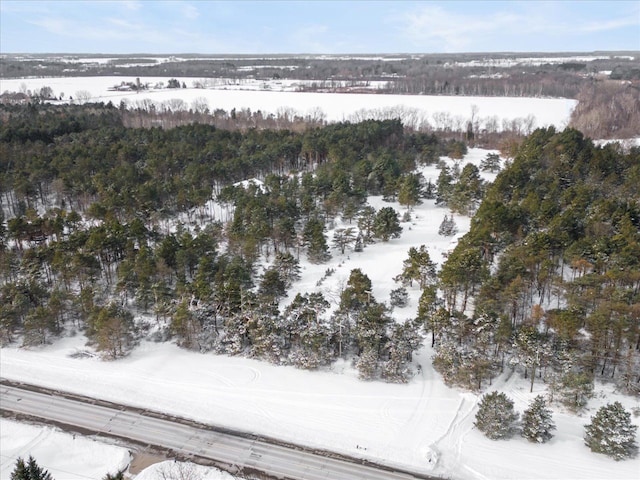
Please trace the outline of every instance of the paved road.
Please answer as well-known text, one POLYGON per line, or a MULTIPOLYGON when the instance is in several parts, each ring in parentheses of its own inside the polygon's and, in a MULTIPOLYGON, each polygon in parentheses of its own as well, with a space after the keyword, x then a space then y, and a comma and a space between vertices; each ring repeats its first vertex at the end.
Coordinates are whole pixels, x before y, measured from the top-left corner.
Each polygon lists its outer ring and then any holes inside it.
POLYGON ((433 477, 390 469, 347 457, 333 458, 323 454, 247 435, 220 430, 193 422, 147 411, 28 386, 3 381, 0 387, 0 409, 3 415, 11 414, 24 415, 67 426, 83 431, 115 437, 173 452, 175 456, 191 458, 195 461, 208 462, 236 473, 245 472, 263 472, 275 478, 302 480, 394 480, 435 479, 433 477))

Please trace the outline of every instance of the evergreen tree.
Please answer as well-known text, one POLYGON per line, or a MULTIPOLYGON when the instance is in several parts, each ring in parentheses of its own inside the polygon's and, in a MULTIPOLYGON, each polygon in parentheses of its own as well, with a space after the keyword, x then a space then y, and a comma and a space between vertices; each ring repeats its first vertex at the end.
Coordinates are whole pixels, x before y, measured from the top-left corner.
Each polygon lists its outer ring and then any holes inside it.
POLYGON ((345 311, 356 311, 360 310, 374 301, 371 290, 372 286, 370 278, 359 269, 352 269, 347 284, 340 296, 340 310, 345 311))
POLYGON ((618 401, 601 407, 591 419, 591 423, 586 425, 584 439, 585 443, 593 452, 605 454, 615 459, 616 461, 635 457, 638 451, 638 447, 635 440, 635 434, 638 427, 631 423, 631 416, 618 401))
POLYGON ((500 170, 500 158, 498 154, 494 153, 490 153, 480 162, 480 169, 483 171, 488 171, 494 173, 500 170))
POLYGON ((289 361, 299 368, 312 369, 329 361, 331 353, 328 347, 329 330, 323 316, 330 305, 321 293, 308 293, 303 295, 297 294, 292 303, 287 307, 280 318, 280 322, 290 351, 289 361))
POLYGON ((96 349, 103 352, 105 356, 111 359, 115 359, 124 356, 133 348, 135 328, 133 320, 133 315, 127 310, 112 302, 106 306, 97 308, 92 312, 89 323, 90 323, 87 333, 91 341, 95 342, 96 349))
POLYGON ((322 220, 317 217, 312 217, 305 226, 303 234, 304 240, 307 247, 307 253, 309 260, 313 263, 321 263, 327 261, 330 257, 324 233, 324 224, 322 220))
POLYGON ((525 367, 525 378, 530 375, 530 393, 533 389, 536 370, 552 355, 545 335, 541 334, 535 326, 527 325, 523 325, 516 332, 513 345, 514 351, 514 356, 511 361, 512 364, 519 364, 525 367))
POLYGON ((480 176, 478 168, 474 164, 467 163, 462 170, 458 181, 452 187, 447 203, 452 211, 467 215, 471 214, 476 208, 483 195, 484 188, 483 181, 480 176))
POLYGON ((534 398, 528 409, 524 411, 522 420, 523 424, 521 435, 532 442, 541 443, 545 443, 553 437, 551 431, 556 428, 552 418, 552 414, 551 410, 547 408, 546 403, 543 396, 539 395, 534 398))
POLYGON ((376 214, 373 225, 373 231, 376 237, 381 239, 386 242, 391 238, 398 238, 402 232, 402 228, 399 223, 399 218, 397 212, 391 207, 383 207, 376 214))
POLYGON ((431 285, 423 289, 418 302, 418 311, 416 320, 422 323, 426 331, 431 331, 432 335, 432 341, 431 346, 435 346, 436 337, 439 332, 436 331, 437 327, 439 324, 435 319, 438 305, 437 290, 435 285, 431 285))
POLYGON ((26 464, 22 458, 18 458, 13 472, 11 474, 10 480, 53 480, 53 478, 48 471, 38 466, 38 465, 34 458, 30 456, 26 464))
POLYGON ((199 347, 197 339, 202 327, 189 308, 189 302, 185 299, 183 299, 176 308, 172 316, 170 326, 171 332, 175 334, 178 338, 178 345, 188 349, 198 349, 199 347))
POLYGON ((402 287, 397 289, 393 289, 390 293, 390 305, 393 307, 399 307, 401 308, 407 306, 409 297, 406 288, 402 287))
POLYGON ((422 174, 410 173, 402 177, 398 197, 398 202, 402 205, 406 206, 409 211, 412 207, 421 203, 420 198, 422 194, 422 174))
POLYGON ((450 199, 453 188, 453 176, 449 167, 444 164, 442 167, 436 183, 436 205, 447 205, 450 199))
POLYGON ((454 236, 457 232, 457 227, 453 219, 453 215, 449 216, 445 215, 444 218, 439 227, 438 234, 442 236, 454 236))
POLYGON ((519 416, 514 410, 514 402, 501 392, 494 391, 483 396, 479 404, 479 408, 476 414, 474 425, 489 438, 493 440, 500 439, 505 439, 512 436, 514 429, 514 425, 519 416))
POLYGON ((358 234, 355 240, 354 247, 354 252, 362 252, 364 247, 363 246, 363 238, 361 234, 358 234))
POLYGON ((387 336, 387 327, 392 321, 384 304, 380 304, 373 301, 363 309, 355 312, 355 317, 354 336, 360 353, 372 350, 378 355, 378 359, 380 359, 384 345, 385 347, 387 336))
POLYGON ((593 394, 593 377, 587 373, 570 369, 560 377, 559 381, 554 383, 554 389, 556 389, 559 396, 559 402, 574 411, 579 411, 585 407, 589 399, 593 394))
POLYGON ((355 365, 358 371, 358 375, 360 379, 367 380, 373 379, 376 375, 378 367, 378 355, 375 349, 371 348, 368 348, 361 353, 356 361, 355 365))
POLYGON ((299 261, 289 252, 277 253, 274 261, 273 268, 279 272, 280 277, 285 283, 285 288, 290 288, 293 282, 300 279, 300 270, 299 261))
POLYGON ((126 480, 124 474, 124 470, 120 470, 114 474, 108 473, 101 479, 103 480, 126 480))
POLYGON ((280 298, 286 295, 286 282, 282 278, 279 271, 274 266, 266 270, 263 275, 262 280, 259 286, 258 293, 262 296, 274 301, 276 301, 280 298))
POLYGON ((358 222, 357 222, 361 237, 365 244, 368 243, 373 243, 374 223, 376 216, 376 210, 372 207, 368 205, 363 207, 358 217, 358 222))
POLYGON ((421 245, 418 249, 411 247, 408 252, 408 258, 403 261, 403 270, 400 275, 396 276, 394 280, 403 284, 411 286, 414 280, 419 282, 420 288, 424 288, 429 284, 433 284, 436 279, 436 266, 431 260, 425 245, 421 245))
POLYGON ((344 254, 346 247, 353 243, 356 238, 355 229, 352 227, 348 227, 346 228, 339 228, 335 230, 333 237, 333 246, 340 250, 341 254, 344 254))
POLYGON ((385 380, 396 383, 406 383, 410 377, 411 371, 409 363, 412 359, 412 353, 422 344, 422 338, 417 332, 415 326, 412 321, 408 321, 403 324, 395 324, 391 327, 391 331, 386 347, 388 354, 388 360, 382 363, 382 368, 381 375, 385 380))

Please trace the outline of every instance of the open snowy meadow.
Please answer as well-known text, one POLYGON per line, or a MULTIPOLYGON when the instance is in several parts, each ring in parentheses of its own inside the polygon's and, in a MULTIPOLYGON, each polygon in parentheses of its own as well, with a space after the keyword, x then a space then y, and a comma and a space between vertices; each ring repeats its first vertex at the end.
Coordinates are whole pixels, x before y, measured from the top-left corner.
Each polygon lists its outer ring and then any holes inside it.
MULTIPOLYGON (((295 92, 305 82, 288 80, 268 81, 220 79, 213 81, 195 80, 208 88, 193 88, 194 78, 176 78, 188 88, 172 89, 154 87, 167 84, 169 77, 139 77, 140 83, 149 85, 150 89, 137 92, 112 90, 114 86, 129 82, 136 84, 138 77, 62 77, 55 78, 1 79, 0 92, 38 91, 45 86, 51 87, 54 96, 65 102, 74 101, 111 102, 117 106, 123 101, 130 107, 145 105, 147 101, 170 109, 178 104, 187 109, 207 105, 210 111, 221 109, 226 111, 246 109, 275 115, 281 112, 316 118, 323 118, 328 121, 357 121, 366 118, 402 118, 405 123, 419 126, 427 122, 434 128, 466 128, 466 123, 473 117, 481 129, 502 129, 503 125, 516 121, 529 124, 527 128, 553 126, 563 130, 577 101, 569 99, 510 97, 437 96, 417 95, 391 95, 371 93, 331 93, 295 92)), ((373 84, 369 87, 374 91, 377 85, 373 84)))
MULTIPOLYGON (((599 407, 617 399, 629 410, 640 411, 639 399, 617 394, 610 385, 598 384, 585 412, 578 416, 554 405, 555 437, 544 445, 535 445, 518 436, 506 441, 490 441, 474 427, 474 417, 482 394, 446 387, 431 365, 430 337, 413 358, 414 376, 406 385, 359 380, 354 366, 341 360, 329 368, 310 372, 244 358, 195 353, 168 343, 142 342, 128 357, 110 363, 95 356, 74 354, 89 350, 81 333, 38 349, 21 349, 14 344, 1 350, 0 361, 2 377, 165 412, 204 422, 273 437, 299 444, 333 450, 391 465, 459 480, 510 479, 637 479, 640 471, 640 458, 617 462, 605 456, 591 453, 582 441, 584 426, 599 407)), ((334 303, 351 270, 359 267, 372 281, 375 299, 388 302, 390 291, 398 286, 392 279, 401 269, 409 248, 425 244, 433 261, 440 264, 457 239, 438 235, 438 228, 447 210, 436 206, 432 199, 411 209, 411 220, 402 223, 402 237, 368 246, 361 252, 331 250, 332 259, 323 265, 311 265, 301 256, 302 277, 285 302, 291 301, 296 292, 322 291, 334 303), (329 268, 335 272, 322 280, 329 268)), ((31 431, 32 427, 2 422, 2 479, 7 478, 16 455, 33 455, 53 472, 74 471, 78 476, 54 475, 57 479, 99 477, 83 460, 55 471, 47 462, 55 460, 46 448, 56 449, 55 442, 40 442, 38 438, 56 435, 50 428, 31 431)), ((488 389, 501 391, 513 400, 520 414, 535 396, 546 392, 546 385, 537 380, 530 394, 529 381, 508 368, 488 389)), ((417 285, 409 289, 410 299, 408 306, 394 309, 393 316, 398 322, 415 316, 420 291, 417 285)), ((94 454, 104 459, 104 474, 123 462, 121 453, 94 454)), ((478 165, 489 151, 472 148, 460 165, 470 162, 478 165)), ((455 215, 458 237, 469 230, 470 218, 455 215)), ((384 203, 381 198, 368 199, 373 207, 391 206, 401 213, 406 210, 397 203, 384 203)), ((439 171, 433 166, 420 168, 425 178, 435 182, 439 171)), ((136 477, 145 480, 159 478, 151 470, 136 477)), ((555 117, 555 122, 564 122, 567 117, 555 117)), ((337 220, 333 228, 346 226, 337 220)), ((638 416, 632 417, 634 424, 640 424, 638 416)))

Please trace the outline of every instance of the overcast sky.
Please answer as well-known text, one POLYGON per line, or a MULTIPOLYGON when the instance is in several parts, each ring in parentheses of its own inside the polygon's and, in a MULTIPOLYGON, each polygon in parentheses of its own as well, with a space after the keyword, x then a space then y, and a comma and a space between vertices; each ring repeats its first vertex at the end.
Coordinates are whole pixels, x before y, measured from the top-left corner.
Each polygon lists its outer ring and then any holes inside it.
POLYGON ((0 53, 7 53, 245 53, 439 53, 462 52, 522 52, 549 51, 584 52, 599 50, 640 50, 640 1, 505 1, 497 2, 467 1, 293 1, 218 1, 200 0, 184 1, 120 0, 72 1, 0 0, 0 53))

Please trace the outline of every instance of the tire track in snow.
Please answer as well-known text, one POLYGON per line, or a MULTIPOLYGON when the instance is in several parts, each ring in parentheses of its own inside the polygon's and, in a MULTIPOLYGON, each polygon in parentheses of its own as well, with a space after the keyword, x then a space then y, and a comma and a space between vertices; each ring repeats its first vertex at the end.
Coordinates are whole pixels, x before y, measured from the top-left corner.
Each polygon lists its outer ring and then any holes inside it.
POLYGON ((442 452, 447 452, 442 458, 442 466, 448 471, 452 471, 455 467, 460 465, 462 446, 465 436, 473 429, 473 425, 464 429, 463 425, 474 410, 478 401, 478 397, 471 394, 463 394, 458 405, 455 416, 442 437, 433 443, 433 447, 442 452), (449 452, 454 452, 453 455, 449 452))

